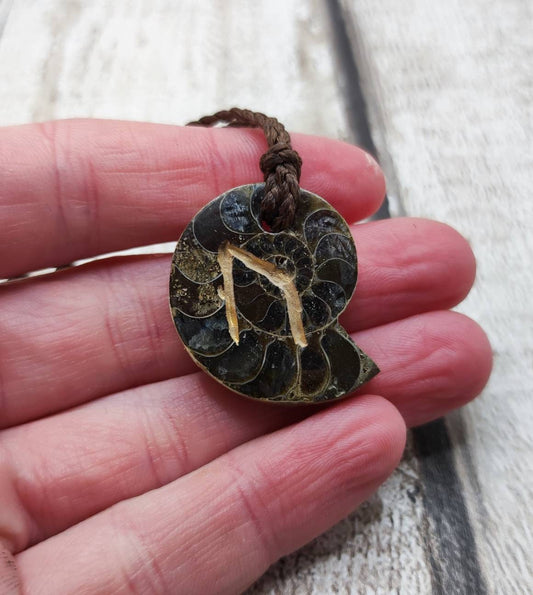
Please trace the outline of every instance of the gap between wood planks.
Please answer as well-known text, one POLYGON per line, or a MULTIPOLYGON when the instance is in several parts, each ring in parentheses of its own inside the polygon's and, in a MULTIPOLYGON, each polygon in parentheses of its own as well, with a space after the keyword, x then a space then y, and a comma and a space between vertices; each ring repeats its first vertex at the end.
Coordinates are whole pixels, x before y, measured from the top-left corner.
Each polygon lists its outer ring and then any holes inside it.
MULTIPOLYGON (((425 526, 426 556, 431 569, 433 590, 439 594, 449 593, 458 588, 481 595, 487 591, 478 560, 475 540, 461 483, 452 454, 453 447, 444 418, 412 430, 414 445, 418 460, 423 493, 423 500, 428 522, 425 526)), ((355 142, 374 156, 379 159, 371 128, 365 91, 371 97, 376 95, 364 88, 360 70, 363 59, 355 27, 349 31, 347 25, 350 21, 344 14, 339 0, 326 0, 334 34, 333 38, 340 72, 342 76, 346 114, 355 142)), ((390 218, 392 210, 399 214, 406 214, 395 183, 394 209, 390 208, 391 199, 387 196, 382 206, 373 218, 378 219, 390 218)), ((390 172, 394 178, 392 159, 389 168, 384 167, 387 179, 390 172)))

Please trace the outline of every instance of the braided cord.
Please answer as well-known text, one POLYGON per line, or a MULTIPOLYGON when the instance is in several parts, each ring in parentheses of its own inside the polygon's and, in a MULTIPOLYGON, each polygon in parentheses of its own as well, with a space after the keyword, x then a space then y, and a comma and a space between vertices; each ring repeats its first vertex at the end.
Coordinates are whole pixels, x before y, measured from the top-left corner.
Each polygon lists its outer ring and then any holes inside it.
POLYGON ((245 127, 262 128, 268 143, 268 150, 261 156, 260 167, 264 175, 265 190, 260 209, 260 217, 273 231, 277 232, 290 227, 293 223, 300 195, 299 181, 301 173, 302 160, 297 152, 292 148, 289 134, 283 125, 275 118, 269 117, 264 114, 245 109, 232 108, 228 110, 223 110, 209 116, 205 116, 196 121, 188 124, 196 126, 212 126, 218 123, 222 123, 233 127, 245 127))

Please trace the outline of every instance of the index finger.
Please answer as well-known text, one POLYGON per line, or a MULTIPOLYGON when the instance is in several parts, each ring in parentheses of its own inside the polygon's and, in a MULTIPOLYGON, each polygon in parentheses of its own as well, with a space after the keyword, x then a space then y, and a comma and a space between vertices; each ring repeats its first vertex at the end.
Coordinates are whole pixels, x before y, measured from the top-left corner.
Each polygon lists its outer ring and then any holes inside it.
MULTIPOLYGON (((140 123, 97 120, 72 120, 17 126, 0 129, 0 219, 2 226, 0 237, 0 278, 14 276, 30 270, 59 265, 103 253, 154 243, 174 240, 198 210, 207 202, 232 187, 263 180, 258 163, 261 155, 266 149, 266 142, 260 130, 192 128, 140 123)), ((362 150, 343 142, 299 134, 292 136, 294 148, 301 153, 303 164, 301 186, 329 200, 350 223, 366 217, 379 207, 384 195, 383 175, 374 160, 362 150)))

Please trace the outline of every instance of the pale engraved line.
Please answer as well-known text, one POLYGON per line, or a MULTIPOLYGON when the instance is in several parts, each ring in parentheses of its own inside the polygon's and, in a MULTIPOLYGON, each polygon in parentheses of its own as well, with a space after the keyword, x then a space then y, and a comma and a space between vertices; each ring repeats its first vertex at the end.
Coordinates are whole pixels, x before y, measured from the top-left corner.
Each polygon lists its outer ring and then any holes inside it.
POLYGON ((225 243, 218 248, 218 262, 222 272, 224 289, 219 292, 220 297, 226 301, 226 314, 230 336, 235 343, 239 345, 239 334, 237 313, 235 299, 232 267, 234 258, 236 258, 251 270, 264 276, 283 293, 287 306, 291 333, 296 344, 302 347, 307 347, 307 342, 302 320, 302 306, 300 298, 292 277, 280 270, 273 264, 260 258, 241 248, 225 243))

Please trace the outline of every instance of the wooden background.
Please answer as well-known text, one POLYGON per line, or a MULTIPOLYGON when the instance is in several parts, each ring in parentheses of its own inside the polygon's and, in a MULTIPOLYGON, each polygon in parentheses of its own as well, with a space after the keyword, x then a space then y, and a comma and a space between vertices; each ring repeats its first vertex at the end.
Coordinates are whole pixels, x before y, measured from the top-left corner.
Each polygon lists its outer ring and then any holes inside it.
POLYGON ((401 467, 373 498, 350 517, 306 547, 276 564, 249 592, 255 594, 404 593, 533 593, 533 400, 533 320, 531 304, 533 284, 532 113, 533 18, 531 0, 263 0, 252 2, 233 0, 86 0, 0 0, 0 125, 77 116, 109 117, 181 124, 224 107, 239 105, 276 115, 292 130, 325 135, 359 143, 377 154, 388 179, 390 215, 406 214, 440 219, 458 228, 471 242, 480 264, 474 292, 459 308, 487 328, 496 355, 492 379, 481 398, 460 412, 412 432, 401 467))

